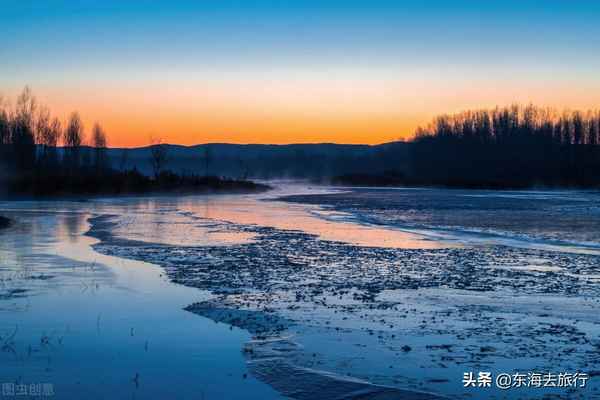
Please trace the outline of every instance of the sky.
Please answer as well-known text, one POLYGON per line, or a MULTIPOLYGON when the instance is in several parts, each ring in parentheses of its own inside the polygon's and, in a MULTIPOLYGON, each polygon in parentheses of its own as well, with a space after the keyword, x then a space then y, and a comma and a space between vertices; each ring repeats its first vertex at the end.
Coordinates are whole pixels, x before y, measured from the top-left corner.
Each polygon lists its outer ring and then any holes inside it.
POLYGON ((151 138, 186 145, 213 142, 248 143, 381 143, 410 137, 418 125, 426 125, 435 115, 519 103, 570 109, 600 108, 600 2, 593 0, 498 1, 300 0, 197 0, 193 1, 51 0, 0 0, 0 96, 13 100, 26 84, 62 120, 75 110, 80 111, 88 131, 97 120, 107 129, 110 147, 147 145, 151 138))

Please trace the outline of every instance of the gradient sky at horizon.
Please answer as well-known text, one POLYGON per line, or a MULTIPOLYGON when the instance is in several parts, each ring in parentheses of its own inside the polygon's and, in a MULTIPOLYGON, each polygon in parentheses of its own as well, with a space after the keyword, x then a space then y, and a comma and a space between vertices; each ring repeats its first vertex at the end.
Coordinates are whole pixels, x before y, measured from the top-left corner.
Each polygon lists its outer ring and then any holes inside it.
POLYGON ((302 142, 379 143, 411 136, 417 126, 427 124, 436 114, 518 103, 573 109, 600 108, 600 1, 479 1, 303 0, 289 1, 277 0, 132 1, 0 0, 0 94, 12 99, 26 85, 62 119, 73 110, 80 111, 88 128, 97 120, 108 130, 110 146, 134 146, 147 144, 151 135, 167 142, 185 144, 212 142, 255 143, 298 143, 302 142))

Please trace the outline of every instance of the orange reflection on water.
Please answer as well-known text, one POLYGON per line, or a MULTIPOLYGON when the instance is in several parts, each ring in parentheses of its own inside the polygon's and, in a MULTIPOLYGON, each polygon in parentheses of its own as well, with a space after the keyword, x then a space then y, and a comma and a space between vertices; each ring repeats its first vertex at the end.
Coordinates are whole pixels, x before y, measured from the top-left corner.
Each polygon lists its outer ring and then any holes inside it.
POLYGON ((402 231, 332 219, 344 215, 337 213, 326 213, 318 207, 275 201, 261 201, 251 196, 237 197, 230 196, 216 197, 209 197, 203 198, 193 198, 178 204, 182 210, 186 210, 203 219, 226 221, 238 224, 264 226, 285 230, 295 230, 316 235, 323 240, 343 242, 360 246, 413 249, 424 249, 447 248, 448 244, 430 240, 424 236, 402 231))

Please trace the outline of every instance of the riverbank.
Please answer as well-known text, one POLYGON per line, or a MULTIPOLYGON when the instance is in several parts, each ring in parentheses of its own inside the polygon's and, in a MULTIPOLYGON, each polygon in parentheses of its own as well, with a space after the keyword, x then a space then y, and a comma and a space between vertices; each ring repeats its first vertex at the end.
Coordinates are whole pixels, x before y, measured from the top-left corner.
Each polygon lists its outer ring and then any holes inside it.
POLYGON ((135 171, 129 171, 110 175, 53 176, 47 177, 23 177, 4 182, 0 182, 6 190, 2 196, 3 199, 13 200, 34 198, 39 199, 63 199, 72 198, 76 199, 109 196, 166 195, 215 194, 238 194, 259 193, 272 189, 268 185, 257 183, 252 181, 213 176, 192 176, 180 175, 168 172, 162 174, 157 178, 150 178, 135 171))

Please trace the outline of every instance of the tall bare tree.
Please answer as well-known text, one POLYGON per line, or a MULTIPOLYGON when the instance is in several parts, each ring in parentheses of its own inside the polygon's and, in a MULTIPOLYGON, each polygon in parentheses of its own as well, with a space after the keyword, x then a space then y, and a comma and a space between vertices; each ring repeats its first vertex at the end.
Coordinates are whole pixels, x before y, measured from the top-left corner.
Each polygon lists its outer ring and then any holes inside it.
POLYGON ((0 103, 0 179, 7 170, 10 164, 10 158, 11 154, 10 149, 11 140, 10 133, 10 121, 8 112, 3 108, 2 100, 0 103))
POLYGON ((34 119, 36 114, 37 106, 37 101, 30 88, 27 85, 17 99, 15 111, 15 117, 20 120, 27 125, 29 129, 33 132, 34 119))
POLYGON ((10 125, 9 113, 4 109, 0 107, 0 145, 6 145, 10 144, 11 140, 10 133, 10 125))
POLYGON ((59 163, 57 149, 58 143, 63 134, 61 121, 56 117, 51 120, 50 124, 45 141, 47 149, 47 163, 52 167, 56 167, 59 163))
POLYGON ((38 160, 38 167, 43 167, 47 165, 49 149, 48 139, 51 134, 51 128, 50 123, 51 118, 49 109, 45 106, 41 105, 39 108, 35 122, 35 142, 38 146, 37 150, 38 160))
POLYGON ((51 147, 56 147, 59 141, 63 134, 61 121, 56 117, 51 120, 50 126, 50 130, 46 139, 47 145, 51 147))
POLYGON ((17 99, 15 110, 11 125, 11 141, 14 148, 16 164, 17 168, 23 170, 31 169, 35 163, 35 145, 34 120, 37 107, 37 102, 29 87, 26 87, 17 99))
POLYGON ((107 166, 107 154, 106 156, 107 141, 105 131, 99 123, 95 123, 93 128, 92 135, 92 144, 94 148, 94 161, 97 171, 103 171, 107 166))
POLYGON ((48 144, 46 142, 50 129, 50 124, 51 120, 50 113, 49 109, 43 105, 38 108, 37 117, 35 121, 35 138, 36 144, 44 145, 48 144))
POLYGON ((73 168, 79 166, 81 161, 81 148, 84 138, 84 130, 83 123, 80 116, 77 112, 73 112, 68 121, 67 126, 64 132, 64 137, 63 141, 65 148, 65 155, 67 166, 73 168))

